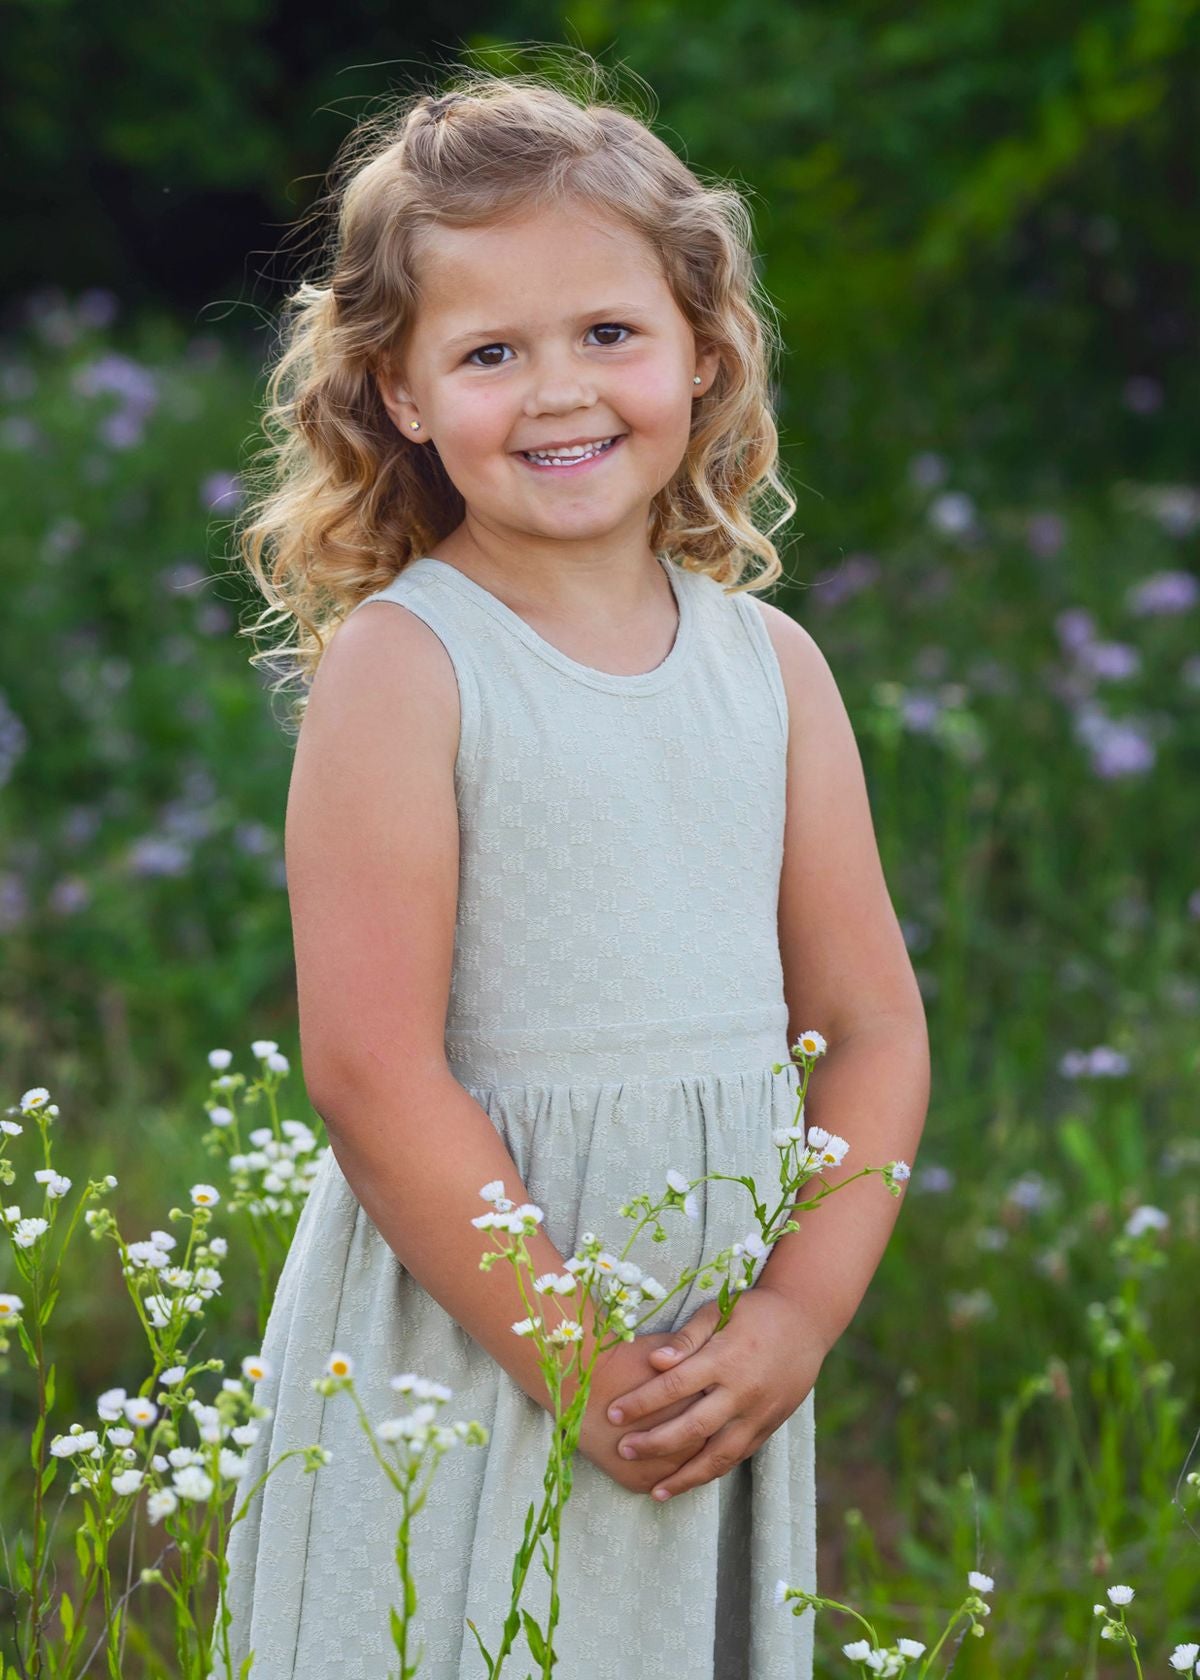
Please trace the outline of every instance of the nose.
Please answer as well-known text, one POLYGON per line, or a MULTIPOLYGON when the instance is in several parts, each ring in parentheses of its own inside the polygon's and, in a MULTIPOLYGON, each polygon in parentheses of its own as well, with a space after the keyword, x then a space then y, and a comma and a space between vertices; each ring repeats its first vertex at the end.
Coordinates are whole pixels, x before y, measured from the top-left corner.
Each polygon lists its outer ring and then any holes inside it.
POLYGON ((545 414, 562 414, 594 406, 597 400, 596 388, 585 367, 580 367, 569 353, 564 356, 551 353, 540 357, 530 379, 523 406, 525 415, 533 417, 545 414))

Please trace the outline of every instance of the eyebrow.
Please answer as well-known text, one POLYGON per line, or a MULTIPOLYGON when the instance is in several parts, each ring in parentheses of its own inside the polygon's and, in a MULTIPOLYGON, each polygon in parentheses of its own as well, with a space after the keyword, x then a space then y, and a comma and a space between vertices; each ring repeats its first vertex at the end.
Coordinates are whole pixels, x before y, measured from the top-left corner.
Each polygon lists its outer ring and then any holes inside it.
MULTIPOLYGON (((449 351, 469 344, 479 346, 508 339, 513 336, 519 336, 520 329, 512 325, 489 329, 474 329, 457 334, 442 342, 443 349, 449 351)), ((643 315, 648 307, 645 303, 617 302, 587 310, 576 317, 577 321, 615 320, 622 315, 643 315)))

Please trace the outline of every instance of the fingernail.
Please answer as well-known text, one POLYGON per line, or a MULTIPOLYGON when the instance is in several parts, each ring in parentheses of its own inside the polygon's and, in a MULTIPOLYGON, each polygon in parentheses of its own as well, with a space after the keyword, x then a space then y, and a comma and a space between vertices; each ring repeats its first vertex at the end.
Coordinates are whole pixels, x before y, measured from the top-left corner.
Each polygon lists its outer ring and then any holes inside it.
POLYGON ((664 1488, 654 1489, 653 1497, 657 1500, 661 1501, 666 1500, 669 1496, 669 1490, 664 1488))
POLYGON ((673 1359, 677 1357, 677 1350, 668 1348, 660 1350, 663 1356, 669 1359, 673 1359))
POLYGON ((609 1410, 608 1416, 611 1422, 616 1423, 622 1423, 624 1414, 619 1408, 614 1407, 609 1410))
POLYGON ((622 1456, 628 1459, 635 1457, 635 1449, 629 1445, 624 1445, 619 1449, 622 1456))

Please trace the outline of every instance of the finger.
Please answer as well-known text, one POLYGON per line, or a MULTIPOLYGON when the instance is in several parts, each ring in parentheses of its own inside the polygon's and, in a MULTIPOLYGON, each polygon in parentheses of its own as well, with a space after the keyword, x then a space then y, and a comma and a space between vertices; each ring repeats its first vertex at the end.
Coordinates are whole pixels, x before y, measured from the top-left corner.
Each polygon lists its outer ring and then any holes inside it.
POLYGON ((618 1425, 631 1423, 674 1402, 699 1393, 712 1378, 712 1373, 700 1359, 685 1360, 678 1368, 664 1372, 610 1403, 607 1415, 610 1422, 618 1425))
POLYGON ((731 1403, 727 1390, 705 1390, 687 1409, 671 1419, 650 1429, 623 1434, 618 1441, 618 1450, 623 1458, 647 1459, 698 1453, 707 1441, 731 1420, 731 1403))
POLYGON ((748 1445, 731 1424, 715 1432, 698 1453, 676 1471, 656 1484, 651 1491, 651 1497, 657 1504, 722 1476, 748 1455, 748 1445))
POLYGON ((657 1361, 664 1369, 696 1352, 710 1340, 720 1315, 719 1302, 707 1302, 683 1325, 669 1334, 661 1344, 651 1352, 650 1358, 657 1361))

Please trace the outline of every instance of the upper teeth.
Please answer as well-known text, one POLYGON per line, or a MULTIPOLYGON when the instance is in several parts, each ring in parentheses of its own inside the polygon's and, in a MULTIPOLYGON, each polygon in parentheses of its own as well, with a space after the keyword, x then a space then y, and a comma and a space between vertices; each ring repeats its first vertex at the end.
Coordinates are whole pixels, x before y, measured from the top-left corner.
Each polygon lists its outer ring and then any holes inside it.
POLYGON ((613 442, 613 437, 593 443, 542 451, 525 451, 533 460, 550 462, 581 459, 593 455, 613 442))

